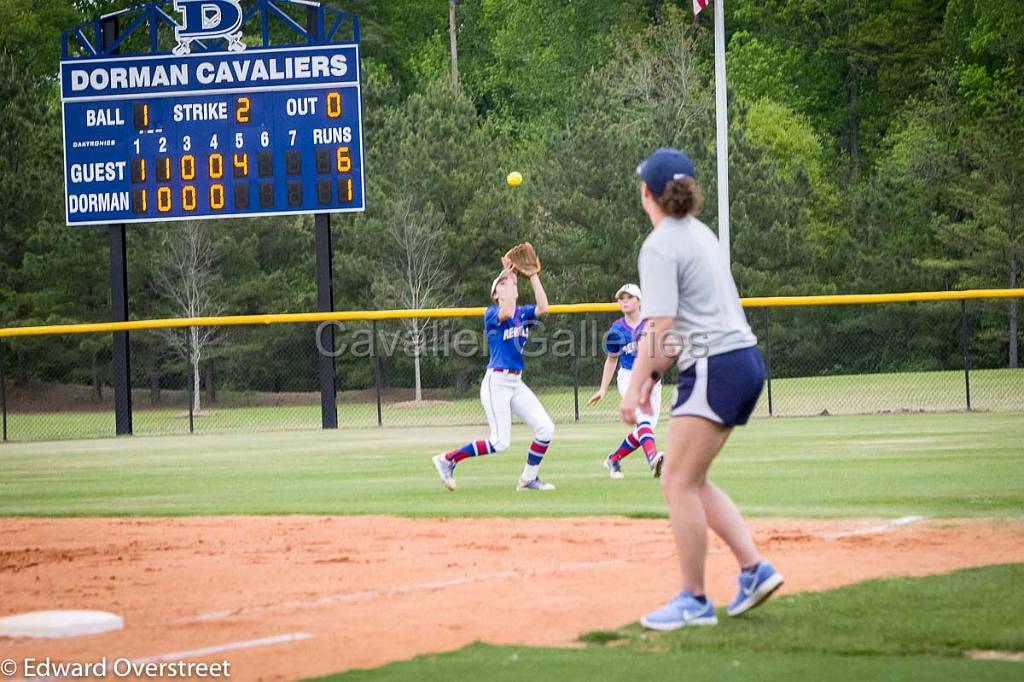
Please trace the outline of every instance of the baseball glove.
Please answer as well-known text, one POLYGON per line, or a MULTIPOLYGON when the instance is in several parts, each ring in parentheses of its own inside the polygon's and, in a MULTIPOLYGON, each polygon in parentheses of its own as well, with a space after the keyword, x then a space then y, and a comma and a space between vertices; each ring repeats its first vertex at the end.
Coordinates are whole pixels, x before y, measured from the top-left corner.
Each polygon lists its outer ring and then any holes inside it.
POLYGON ((541 262, 533 246, 528 242, 513 246, 504 256, 510 260, 515 271, 519 274, 525 277, 529 277, 540 272, 541 268, 541 262))

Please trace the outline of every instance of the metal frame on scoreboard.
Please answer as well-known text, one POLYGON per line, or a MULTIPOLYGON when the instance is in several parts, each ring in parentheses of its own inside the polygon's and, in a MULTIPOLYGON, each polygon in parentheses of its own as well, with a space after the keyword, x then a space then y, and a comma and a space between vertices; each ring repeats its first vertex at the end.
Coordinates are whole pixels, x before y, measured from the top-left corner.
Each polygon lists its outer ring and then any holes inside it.
MULTIPOLYGON (((130 35, 144 27, 149 33, 150 53, 160 52, 159 37, 159 28, 178 29, 178 22, 163 10, 163 6, 175 4, 170 0, 159 0, 109 13, 98 19, 68 30, 62 33, 62 59, 72 58, 72 47, 82 51, 82 56, 97 56, 117 53, 130 35), (111 42, 104 41, 102 24, 105 21, 133 14, 137 15, 124 33, 111 42), (91 42, 82 30, 89 26, 93 35, 91 42)), ((308 42, 335 43, 339 32, 346 29, 347 24, 351 25, 351 39, 341 42, 360 43, 358 16, 336 9, 323 7, 320 3, 307 0, 255 0, 242 19, 242 26, 247 25, 254 16, 259 15, 263 47, 271 45, 272 18, 289 27, 291 31, 308 42), (305 6, 317 14, 317 29, 311 31, 296 22, 280 9, 278 5, 305 6), (329 16, 333 23, 327 29, 325 21, 329 16)), ((230 48, 231 41, 225 38, 208 40, 199 38, 190 43, 199 51, 222 51, 230 48)))
MULTIPOLYGON (((104 58, 119 65, 145 54, 151 58, 167 54, 171 42, 165 37, 172 29, 177 45, 170 51, 179 57, 192 53, 213 57, 215 53, 238 53, 244 51, 241 29, 259 19, 263 50, 323 46, 352 46, 355 50, 355 87, 358 99, 360 206, 261 212, 253 214, 191 215, 97 221, 73 223, 77 225, 109 224, 112 321, 128 320, 127 283, 127 258, 125 224, 213 218, 258 217, 277 215, 313 214, 318 309, 323 312, 334 311, 330 214, 365 210, 365 185, 363 149, 359 21, 355 15, 305 0, 248 0, 249 10, 241 12, 241 0, 158 0, 117 11, 62 33, 62 63, 82 64, 104 58), (227 31, 206 30, 229 9, 239 21, 227 31), (180 25, 164 8, 170 6, 193 19, 199 30, 192 30, 185 19, 180 25), (306 26, 302 26, 282 8, 304 9, 306 26), (274 43, 276 28, 301 41, 274 43), (147 47, 130 52, 126 48, 136 47, 142 37, 147 47), (128 26, 121 32, 122 18, 128 26)), ((127 332, 113 333, 113 377, 117 436, 133 433, 130 381, 130 352, 127 332)), ((323 428, 337 428, 337 382, 334 361, 334 326, 324 325, 317 346, 322 349, 318 362, 323 428)), ((65 148, 65 173, 68 168, 65 148)))

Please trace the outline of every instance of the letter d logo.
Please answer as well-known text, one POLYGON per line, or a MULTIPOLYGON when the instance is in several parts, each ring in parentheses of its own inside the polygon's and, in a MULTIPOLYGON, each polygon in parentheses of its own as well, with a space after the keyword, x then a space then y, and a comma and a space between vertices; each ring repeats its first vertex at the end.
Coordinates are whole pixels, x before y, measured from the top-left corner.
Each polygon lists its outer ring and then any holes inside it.
POLYGON ((242 23, 243 13, 238 0, 174 0, 174 8, 182 14, 182 23, 174 29, 178 45, 173 51, 177 54, 189 53, 191 41, 223 38, 229 41, 228 49, 235 51, 244 50, 245 46, 241 42, 241 33, 237 32, 242 23))

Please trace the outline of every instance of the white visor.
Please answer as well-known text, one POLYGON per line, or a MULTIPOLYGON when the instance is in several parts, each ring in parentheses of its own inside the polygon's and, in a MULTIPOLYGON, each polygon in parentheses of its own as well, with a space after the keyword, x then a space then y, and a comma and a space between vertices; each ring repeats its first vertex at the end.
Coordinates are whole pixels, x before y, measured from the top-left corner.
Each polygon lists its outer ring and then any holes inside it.
POLYGON ((615 295, 616 301, 624 293, 628 294, 638 299, 642 299, 641 289, 638 285, 631 283, 627 283, 618 289, 615 295))

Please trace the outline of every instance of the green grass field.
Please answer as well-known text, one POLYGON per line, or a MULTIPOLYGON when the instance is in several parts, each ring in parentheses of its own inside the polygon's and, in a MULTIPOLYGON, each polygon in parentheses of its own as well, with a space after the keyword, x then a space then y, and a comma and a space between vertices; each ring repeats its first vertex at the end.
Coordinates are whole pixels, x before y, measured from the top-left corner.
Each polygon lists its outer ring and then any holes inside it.
POLYGON ((686 629, 664 634, 645 633, 635 624, 614 632, 589 633, 580 638, 590 644, 584 649, 505 647, 475 644, 449 654, 423 656, 371 670, 352 671, 319 679, 335 682, 373 682, 487 679, 491 682, 518 680, 570 682, 597 680, 627 681, 644 680, 829 680, 833 682, 872 680, 1020 680, 1024 663, 979 661, 964 656, 972 651, 1024 652, 1019 584, 1024 578, 1024 565, 1001 565, 924 578, 877 580, 825 592, 783 596, 741 618, 730 619, 721 610, 717 627, 686 629))
MULTIPOLYGON (((485 435, 480 428, 357 429, 323 432, 205 435, 8 444, 0 446, 0 515, 64 516, 77 515, 316 514, 393 514, 422 516, 505 515, 665 515, 659 487, 649 477, 639 455, 624 462, 627 479, 613 484, 605 475, 601 459, 623 437, 623 426, 606 423, 560 426, 543 470, 544 477, 559 486, 556 494, 526 498, 513 493, 529 439, 525 427, 517 427, 512 450, 461 464, 456 474, 460 489, 446 494, 435 475, 428 456, 485 435)), ((747 514, 785 516, 1014 516, 1024 511, 1024 413, 956 413, 757 420, 737 430, 712 470, 713 478, 729 491, 747 514)))
MULTIPOLYGON (((559 490, 539 496, 514 493, 528 438, 526 428, 517 427, 512 451, 460 464, 458 492, 443 491, 428 456, 484 434, 479 427, 368 428, 321 431, 151 437, 3 444, 0 448, 0 516, 122 516, 228 514, 390 514, 417 516, 560 516, 597 515, 666 516, 660 491, 639 455, 625 461, 626 480, 610 482, 601 464, 604 454, 623 437, 623 426, 609 422, 560 426, 542 472, 559 490)), ((449 654, 424 656, 375 669, 332 676, 331 681, 556 679, 560 682, 651 679, 764 680, 1001 680, 1021 678, 1023 663, 976 661, 963 656, 970 649, 1024 652, 1022 565, 986 568, 917 580, 875 581, 823 593, 787 595, 739 620, 722 619, 718 628, 653 635, 630 623, 613 632, 581 633, 585 648, 565 649, 492 646, 480 643, 449 654)), ((748 515, 842 517, 922 515, 1020 517, 1024 512, 1024 413, 976 413, 760 419, 735 433, 711 473, 748 515)))

